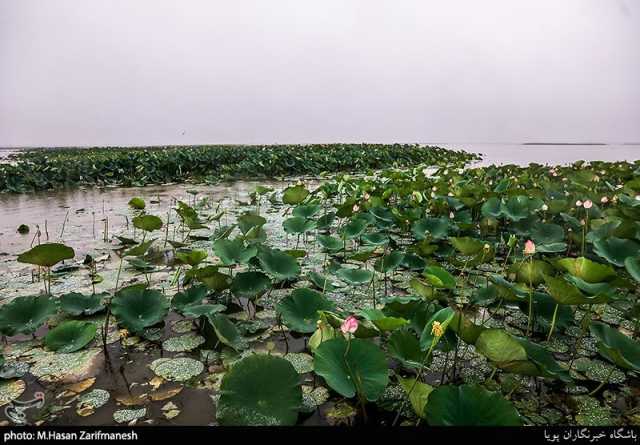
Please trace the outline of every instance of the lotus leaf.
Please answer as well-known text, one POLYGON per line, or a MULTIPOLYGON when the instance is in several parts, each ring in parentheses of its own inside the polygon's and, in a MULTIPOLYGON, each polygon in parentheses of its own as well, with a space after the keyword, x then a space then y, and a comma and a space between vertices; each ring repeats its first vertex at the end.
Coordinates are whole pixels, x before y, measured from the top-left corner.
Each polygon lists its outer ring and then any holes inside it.
POLYGON ((37 331, 40 326, 51 316, 57 312, 57 305, 55 300, 48 296, 25 296, 23 297, 17 297, 8 303, 0 306, 0 331, 3 335, 12 336, 20 333, 27 334, 31 334, 37 331))
POLYGON ((231 287, 231 291, 235 296, 254 300, 263 295, 266 291, 270 289, 272 284, 271 281, 267 275, 261 272, 255 271, 248 272, 242 272, 237 274, 233 279, 231 287))
POLYGON ((640 371, 640 344, 627 336, 603 323, 599 322, 592 322, 590 328, 591 334, 597 339, 598 345, 598 350, 603 357, 623 368, 638 371, 640 371))
POLYGON ((133 285, 119 290, 116 294, 111 303, 111 310, 119 322, 131 332, 136 333, 163 320, 167 313, 169 308, 169 302, 161 292, 152 289, 148 289, 142 285, 133 285))
POLYGON ((16 258, 18 262, 26 263, 46 267, 51 267, 63 260, 71 259, 76 255, 72 248, 60 243, 47 243, 38 245, 28 251, 21 254, 16 258))
POLYGON ((229 372, 223 377, 220 389, 220 398, 217 405, 217 418, 221 425, 238 425, 263 426, 294 425, 298 417, 298 413, 302 405, 302 393, 299 375, 291 364, 285 359, 269 355, 257 354, 245 358, 235 363, 229 372))
POLYGON ((384 353, 374 344, 366 340, 355 338, 348 341, 343 338, 336 338, 322 343, 315 351, 314 364, 315 373, 324 378, 328 385, 342 396, 350 398, 357 394, 369 401, 375 401, 381 396, 388 383, 388 376, 387 363, 384 353))
POLYGON ((478 385, 472 384, 459 385, 446 385, 438 387, 429 394, 425 410, 425 414, 428 424, 435 426, 522 426, 522 421, 516 409, 498 393, 490 392, 478 385))
POLYGON ((96 324, 89 322, 72 320, 64 322, 47 333, 44 340, 45 345, 51 350, 63 353, 68 353, 77 351, 81 349, 92 341, 96 334, 97 328, 96 324))
POLYGON ((276 310, 282 317, 284 324, 292 330, 297 332, 306 333, 311 333, 315 331, 317 322, 319 319, 318 311, 334 310, 335 304, 327 299, 320 293, 311 289, 305 288, 300 288, 295 290, 277 304, 276 310))

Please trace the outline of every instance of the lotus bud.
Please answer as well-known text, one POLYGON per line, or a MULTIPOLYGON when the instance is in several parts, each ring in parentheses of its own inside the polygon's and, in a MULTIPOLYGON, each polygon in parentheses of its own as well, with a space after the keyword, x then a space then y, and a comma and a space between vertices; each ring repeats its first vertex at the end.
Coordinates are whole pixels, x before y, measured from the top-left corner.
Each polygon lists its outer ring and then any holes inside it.
POLYGON ((541 207, 541 208, 543 211, 547 211, 548 210, 548 206, 545 204, 544 203, 541 207))
POLYGON ((356 204, 355 204, 352 209, 353 213, 355 213, 359 211, 360 209, 360 207, 356 204))
POLYGON ((525 244, 524 253, 526 255, 531 255, 535 254, 536 250, 535 243, 531 240, 527 240, 525 244))
POLYGON ((609 200, 607 196, 603 196, 600 201, 603 205, 604 204, 608 203, 609 200))
POLYGON ((584 204, 583 203, 581 200, 577 200, 575 204, 577 208, 578 207, 580 207, 584 204))
POLYGON ((489 253, 491 249, 491 246, 487 243, 485 243, 483 247, 483 249, 485 253, 489 253))
POLYGON ((347 317, 343 323, 342 322, 341 329, 342 333, 346 335, 346 334, 350 333, 351 334, 356 332, 358 328, 358 323, 357 319, 353 316, 352 315, 348 317, 347 317))
POLYGON ((586 223, 584 219, 581 219, 580 222, 580 223, 583 227, 586 223))
POLYGON ((365 201, 368 201, 370 199, 370 195, 369 193, 365 193, 364 196, 365 201))
POLYGON ((449 218, 452 219, 456 216, 455 215, 453 211, 451 211, 449 215, 449 218))

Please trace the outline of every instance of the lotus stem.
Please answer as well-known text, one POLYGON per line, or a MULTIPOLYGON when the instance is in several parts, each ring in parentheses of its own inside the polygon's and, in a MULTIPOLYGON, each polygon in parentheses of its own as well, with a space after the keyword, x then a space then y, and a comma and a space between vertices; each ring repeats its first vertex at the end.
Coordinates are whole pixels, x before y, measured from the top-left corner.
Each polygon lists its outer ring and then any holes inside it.
POLYGON ((403 403, 398 411, 394 420, 391 426, 396 426, 397 423, 403 410, 406 405, 406 401, 409 399, 411 394, 417 385, 418 382, 422 377, 423 372, 427 362, 432 353, 433 350, 437 342, 437 337, 433 337, 431 345, 423 361, 422 362, 415 380, 412 386, 407 393, 407 399, 403 400, 403 403))
POLYGON ((60 239, 62 240, 67 220, 68 220, 69 212, 69 210, 67 210, 63 223, 60 235, 60 239))
POLYGON ((552 320, 548 336, 547 337, 547 342, 550 341, 551 337, 555 327, 557 315, 559 304, 556 304, 554 310, 552 318, 552 320))

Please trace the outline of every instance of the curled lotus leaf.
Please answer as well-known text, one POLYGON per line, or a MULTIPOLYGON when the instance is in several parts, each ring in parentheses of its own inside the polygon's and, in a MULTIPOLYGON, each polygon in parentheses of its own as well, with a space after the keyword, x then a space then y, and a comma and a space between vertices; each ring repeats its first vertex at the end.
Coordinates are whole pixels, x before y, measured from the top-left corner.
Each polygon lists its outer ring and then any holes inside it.
POLYGON ((592 322, 590 328, 591 334, 597 339, 598 349, 599 353, 605 358, 623 368, 631 370, 640 371, 640 343, 623 334, 619 331, 601 322, 592 322))
POLYGON ((168 311, 170 304, 166 297, 159 291, 147 288, 143 285, 133 285, 119 290, 116 294, 111 303, 111 310, 118 321, 131 332, 137 333, 163 320, 168 311))

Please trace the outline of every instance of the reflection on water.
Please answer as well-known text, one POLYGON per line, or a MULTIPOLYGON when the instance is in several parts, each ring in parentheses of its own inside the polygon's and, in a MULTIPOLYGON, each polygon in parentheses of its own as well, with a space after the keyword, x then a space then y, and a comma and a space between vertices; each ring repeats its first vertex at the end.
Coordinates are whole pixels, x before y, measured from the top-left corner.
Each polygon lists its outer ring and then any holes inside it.
POLYGON ((258 184, 284 187, 284 183, 264 181, 236 181, 212 185, 197 185, 181 184, 128 188, 120 188, 69 190, 16 195, 0 194, 0 253, 16 254, 29 248, 36 233, 36 224, 41 229, 41 242, 51 242, 62 240, 73 243, 74 247, 88 246, 102 240, 107 218, 109 233, 113 235, 128 224, 131 213, 128 209, 128 201, 136 195, 145 199, 148 213, 156 213, 161 209, 166 209, 172 198, 189 202, 194 198, 186 190, 198 191, 198 200, 206 196, 215 204, 223 199, 249 201, 248 196, 258 184), (15 232, 20 224, 28 224, 31 230, 28 235, 20 235, 15 232))

